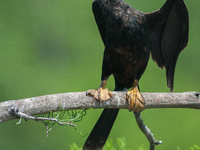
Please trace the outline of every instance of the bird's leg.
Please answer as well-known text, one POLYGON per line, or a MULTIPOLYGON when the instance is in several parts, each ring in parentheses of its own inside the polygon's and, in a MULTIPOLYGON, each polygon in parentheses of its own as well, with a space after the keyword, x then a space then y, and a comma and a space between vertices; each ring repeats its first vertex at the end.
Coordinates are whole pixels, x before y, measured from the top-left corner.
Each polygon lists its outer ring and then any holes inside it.
POLYGON ((128 103, 128 109, 131 111, 137 112, 141 112, 144 108, 145 106, 145 102, 142 95, 139 90, 138 87, 138 81, 136 78, 133 83, 133 85, 131 90, 127 92, 126 97, 126 99, 128 103))
POLYGON ((96 90, 95 89, 91 89, 87 90, 86 95, 90 95, 94 97, 96 99, 102 101, 108 100, 108 99, 112 98, 113 95, 112 92, 111 92, 107 89, 108 88, 104 89, 107 83, 107 80, 102 80, 100 87, 96 90))

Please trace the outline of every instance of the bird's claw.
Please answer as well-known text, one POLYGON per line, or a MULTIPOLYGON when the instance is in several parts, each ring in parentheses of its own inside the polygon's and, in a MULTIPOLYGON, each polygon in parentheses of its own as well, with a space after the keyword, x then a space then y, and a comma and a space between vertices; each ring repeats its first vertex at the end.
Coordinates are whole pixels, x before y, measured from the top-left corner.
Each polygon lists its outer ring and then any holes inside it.
POLYGON ((104 89, 100 87, 96 90, 95 89, 91 89, 87 90, 86 95, 90 95, 94 97, 96 100, 105 101, 111 99, 113 95, 111 91, 110 92, 107 88, 105 89, 104 89))
POLYGON ((145 107, 145 102, 142 95, 139 91, 137 87, 134 88, 127 92, 126 97, 126 99, 128 103, 128 109, 131 111, 137 112, 141 112, 145 107))

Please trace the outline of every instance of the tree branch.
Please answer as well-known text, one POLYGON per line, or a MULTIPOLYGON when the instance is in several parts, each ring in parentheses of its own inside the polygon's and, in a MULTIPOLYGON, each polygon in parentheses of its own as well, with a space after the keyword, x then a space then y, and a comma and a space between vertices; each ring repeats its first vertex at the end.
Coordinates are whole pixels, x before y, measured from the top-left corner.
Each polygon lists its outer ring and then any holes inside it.
MULTIPOLYGON (((2 102, 0 104, 0 123, 11 120, 17 118, 9 113, 10 107, 15 107, 19 108, 20 112, 22 112, 28 115, 34 115, 46 113, 50 111, 59 111, 60 106, 66 110, 86 109, 91 107, 95 109, 98 108, 112 108, 127 109, 128 107, 126 99, 126 90, 121 92, 113 92, 113 98, 110 100, 102 102, 95 100, 91 96, 86 96, 86 92, 80 92, 66 93, 49 95, 30 98, 23 99, 19 100, 13 100, 2 102)), ((143 96, 146 102, 146 106, 145 109, 156 108, 189 108, 200 109, 200 99, 199 97, 200 93, 196 92, 186 92, 184 93, 142 93, 143 96)))
POLYGON ((15 107, 11 107, 9 110, 9 113, 14 116, 18 118, 20 118, 20 121, 16 124, 20 124, 21 123, 21 118, 24 118, 26 121, 31 120, 40 121, 44 123, 44 121, 52 121, 58 123, 60 125, 65 125, 76 126, 76 125, 69 122, 62 122, 58 121, 56 118, 52 118, 36 117, 30 116, 26 114, 19 111, 19 108, 15 107))
POLYGON ((141 131, 144 133, 150 144, 150 150, 155 150, 155 146, 158 145, 162 144, 162 141, 159 141, 155 140, 155 139, 149 128, 144 124, 142 119, 141 114, 140 112, 134 112, 134 115, 138 125, 141 131))
MULTIPOLYGON (((58 94, 36 97, 18 100, 5 101, 0 103, 0 123, 16 118, 24 118, 25 120, 32 119, 43 122, 46 120, 53 119, 50 121, 55 121, 60 124, 63 124, 59 122, 59 121, 52 118, 43 118, 30 116, 33 115, 42 114, 46 113, 50 111, 58 111, 61 107, 67 110, 84 109, 91 108, 112 108, 127 109, 128 107, 126 99, 126 90, 121 92, 113 92, 113 98, 109 100, 102 102, 95 100, 90 96, 86 96, 86 92, 79 92, 58 94)), ((184 93, 142 93, 143 96, 146 102, 145 109, 154 108, 189 108, 200 109, 200 99, 199 97, 200 93, 196 92, 186 92, 184 93)), ((162 141, 157 141, 154 137, 150 130, 143 122, 140 112, 134 112, 135 117, 138 125, 142 132, 144 133, 150 144, 150 150, 155 150, 155 145, 162 144, 162 141)), ((48 125, 47 127, 47 136, 48 134, 48 125)), ((67 121, 66 124, 69 124, 67 121)))

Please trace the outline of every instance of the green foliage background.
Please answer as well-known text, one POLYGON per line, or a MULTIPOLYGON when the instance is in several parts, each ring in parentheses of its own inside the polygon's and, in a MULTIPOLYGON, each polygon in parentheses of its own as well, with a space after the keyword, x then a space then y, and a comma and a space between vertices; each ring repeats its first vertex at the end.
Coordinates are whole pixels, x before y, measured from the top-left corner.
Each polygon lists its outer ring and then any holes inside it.
MULTIPOLYGON (((104 49, 91 9, 92 0, 26 0, 1 0, 0 3, 0 94, 0 101, 12 100, 55 93, 85 91, 91 88, 97 88, 100 83, 102 58, 104 49)), ((155 139, 164 141, 162 145, 157 147, 158 150, 170 150, 174 149, 178 146, 182 149, 186 149, 192 145, 200 143, 200 130, 199 126, 200 122, 200 111, 188 109, 154 109, 149 110, 145 110, 142 115, 145 122, 154 134, 155 139)), ((47 138, 45 133, 46 129, 43 124, 32 121, 16 125, 17 120, 14 120, 0 124, 0 149, 24 150, 28 148, 29 150, 41 149, 69 149, 71 144, 75 142, 80 148, 86 139, 82 137, 71 128, 61 127, 56 127, 47 138)), ((183 51, 179 57, 176 68, 174 92, 196 91, 200 91, 200 69, 199 65, 200 57, 199 27, 200 23, 199 0, 185 0, 190 16, 190 31, 188 47, 183 51)), ((125 137, 127 148, 132 149, 138 149, 142 144, 147 150, 149 145, 146 139, 137 126, 133 114, 125 110, 121 110, 109 138, 115 139, 119 137, 125 137)), ((169 90, 166 85, 165 71, 158 68, 156 64, 150 59, 146 70, 140 81, 140 87, 142 92, 168 92, 169 90)), ((144 12, 150 12, 159 8, 164 4, 165 0, 126 0, 131 6, 144 12)), ((90 132, 102 110, 89 110, 87 115, 80 124, 78 122, 78 129, 85 134, 90 132)), ((112 91, 114 87, 114 82, 112 76, 107 86, 112 91)))

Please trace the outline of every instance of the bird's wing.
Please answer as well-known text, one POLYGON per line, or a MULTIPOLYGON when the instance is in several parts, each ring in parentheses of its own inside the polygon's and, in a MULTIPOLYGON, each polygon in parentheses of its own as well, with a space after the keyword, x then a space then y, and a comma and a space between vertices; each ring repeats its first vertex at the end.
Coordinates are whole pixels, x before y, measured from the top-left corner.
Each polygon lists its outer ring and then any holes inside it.
POLYGON ((146 16, 148 22, 149 36, 149 45, 152 55, 153 60, 157 63, 159 67, 163 68, 164 65, 166 69, 167 84, 170 89, 170 91, 173 91, 173 86, 174 72, 177 59, 179 54, 187 45, 188 40, 189 24, 188 12, 183 0, 167 0, 167 1, 163 6, 162 8, 156 11, 151 13, 147 13, 146 16))
POLYGON ((106 29, 105 20, 100 7, 97 0, 95 0, 92 5, 92 8, 96 23, 97 23, 98 27, 102 40, 105 46, 106 31, 106 29))

